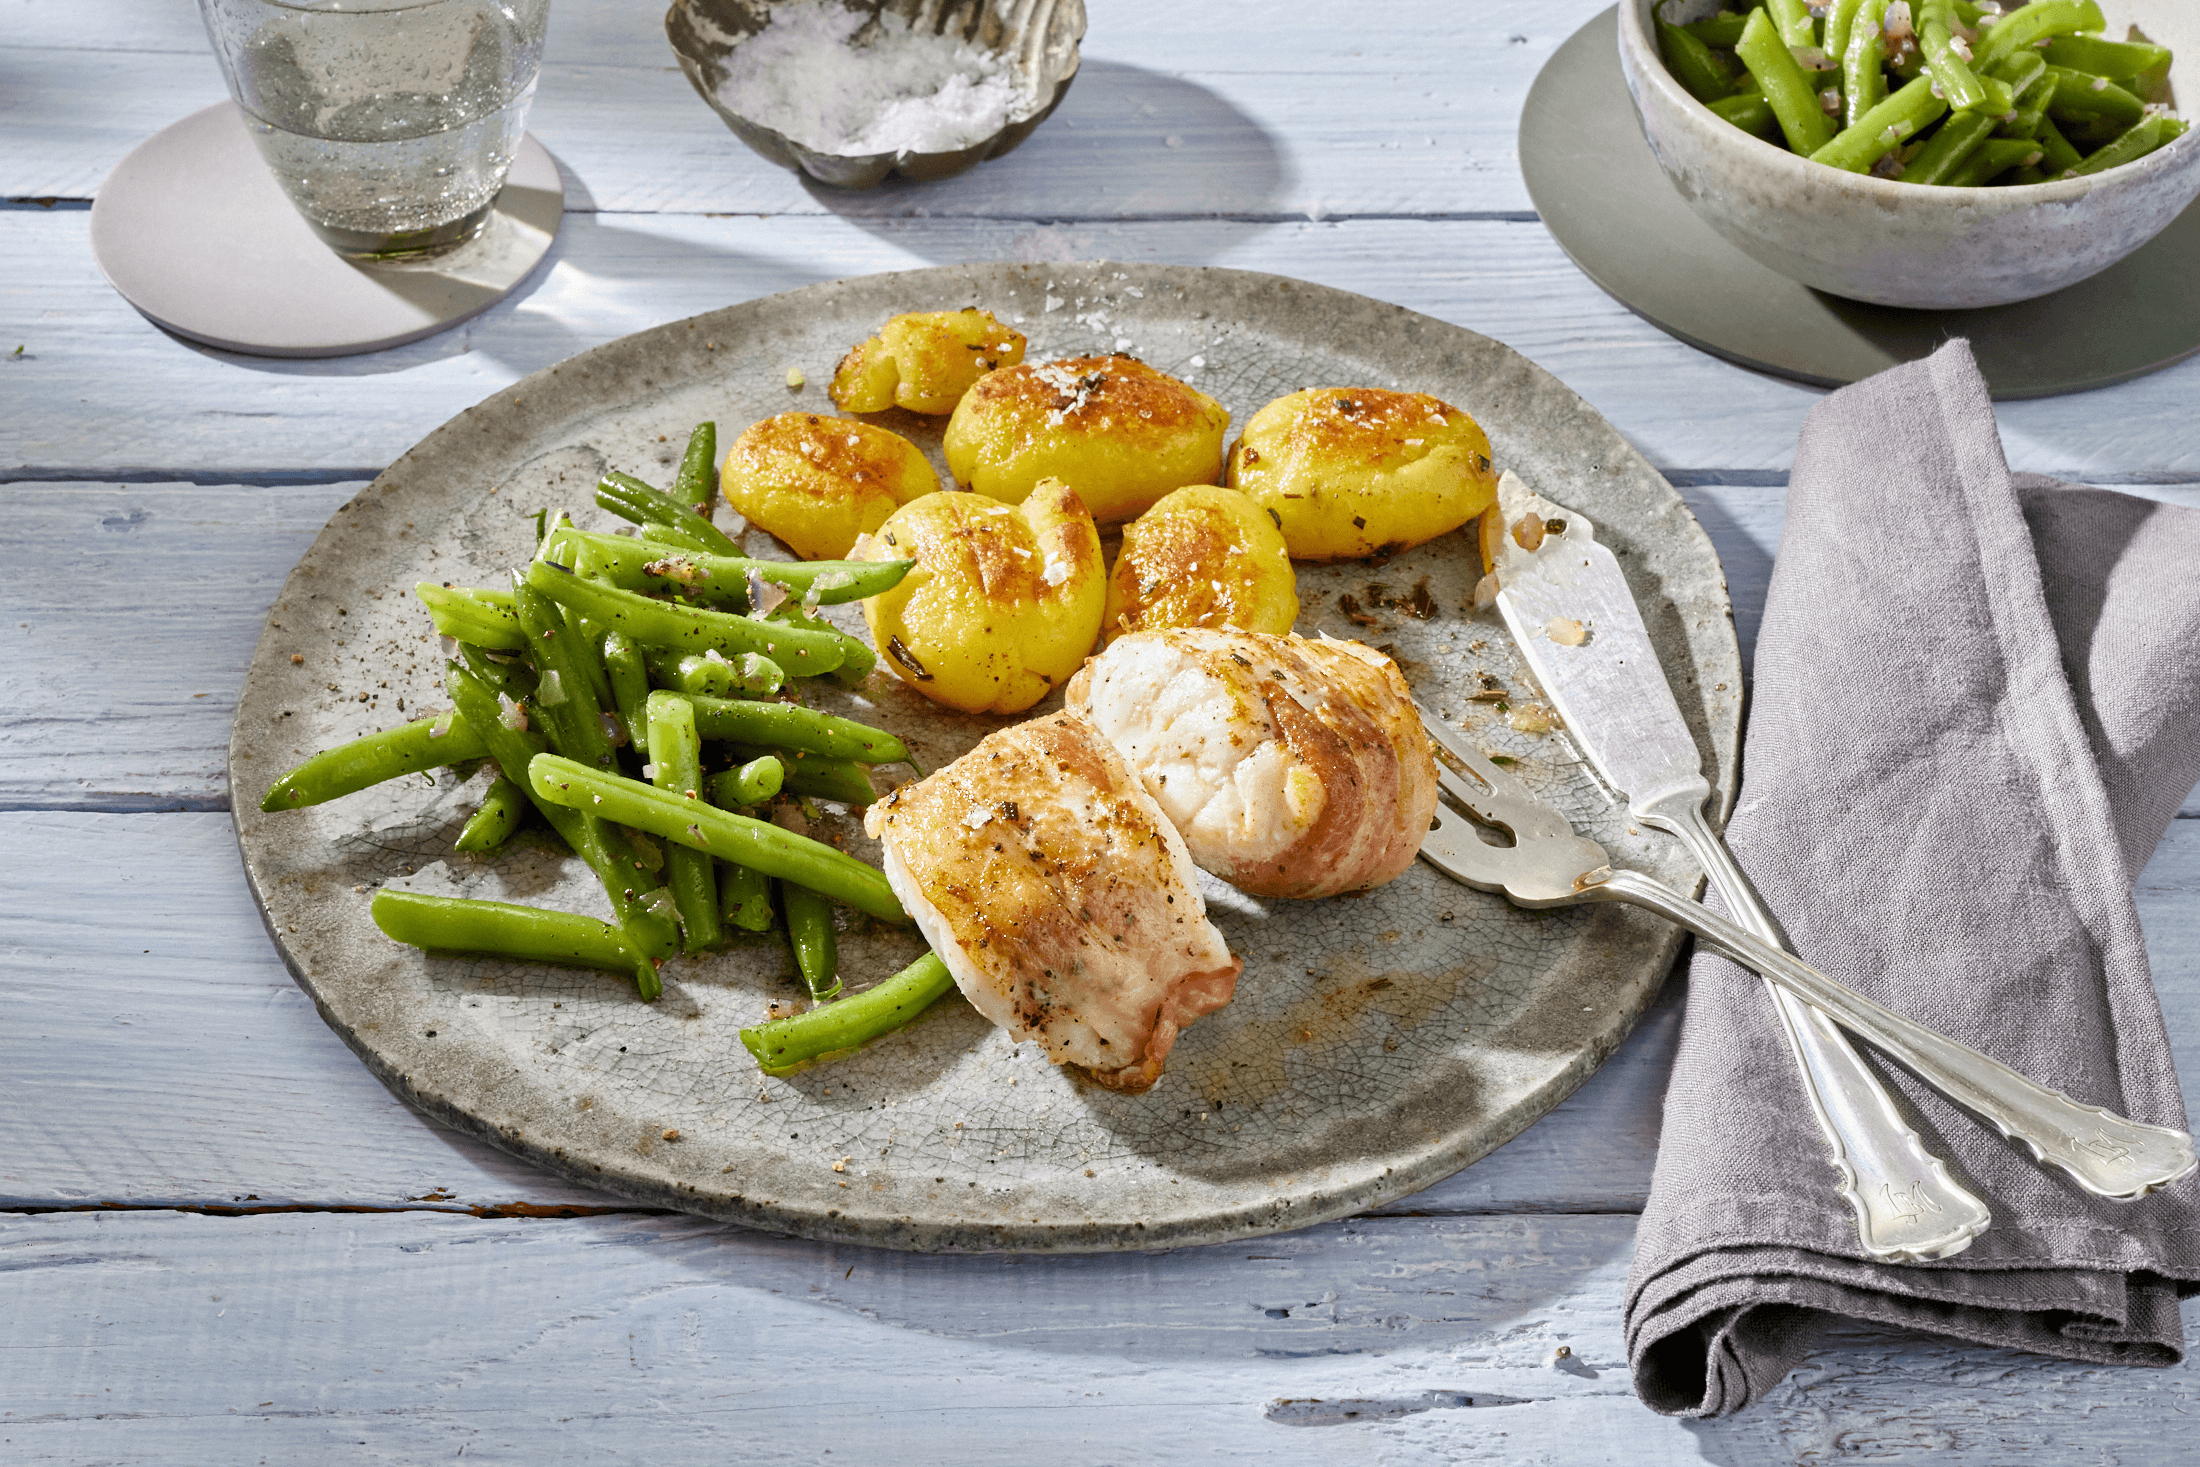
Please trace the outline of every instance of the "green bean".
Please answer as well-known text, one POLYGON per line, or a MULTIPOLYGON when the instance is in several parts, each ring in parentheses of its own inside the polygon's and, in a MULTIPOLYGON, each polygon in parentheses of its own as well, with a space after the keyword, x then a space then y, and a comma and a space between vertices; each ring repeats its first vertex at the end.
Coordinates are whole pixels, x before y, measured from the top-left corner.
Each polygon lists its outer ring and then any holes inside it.
MULTIPOLYGON (((616 706, 609 680, 608 671, 602 660, 602 644, 607 630, 592 623, 573 608, 560 606, 560 614, 575 641, 560 639, 575 669, 587 677, 599 714, 615 710, 616 706)), ((607 739, 613 732, 606 727, 607 739)))
POLYGON ((1780 136, 1777 122, 1769 104, 1760 92, 1750 91, 1707 103, 1711 111, 1744 130, 1767 140, 1777 140, 1780 136))
POLYGON ((602 724, 602 706, 597 700, 593 679, 583 659, 600 656, 600 645, 575 630, 563 613, 564 607, 536 589, 523 573, 514 573, 515 609, 527 636, 540 677, 534 706, 543 716, 551 747, 558 752, 602 768, 617 767, 608 734, 602 724))
POLYGON ((277 779, 262 798, 261 811, 292 809, 319 804, 394 778, 484 756, 490 751, 470 723, 454 713, 443 713, 369 735, 313 755, 277 779))
POLYGON ((698 608, 676 607, 581 576, 554 563, 537 560, 524 573, 530 587, 641 643, 697 653, 710 646, 727 656, 751 652, 769 656, 794 675, 807 676, 834 671, 860 643, 829 627, 802 627, 698 608))
POLYGON ((537 680, 534 670, 522 659, 508 655, 501 658, 474 644, 460 642, 457 648, 458 654, 472 672, 498 693, 518 702, 533 697, 537 689, 537 680))
POLYGON ((1724 11, 1704 20, 1687 24, 1680 28, 1710 46, 1731 50, 1739 40, 1745 23, 1745 15, 1724 11))
POLYGON ((906 761, 907 745, 889 732, 790 703, 693 697, 698 726, 703 738, 797 750, 871 765, 906 761))
POLYGON ((755 932, 767 931, 774 923, 774 909, 769 878, 752 868, 730 861, 720 861, 720 906, 726 924, 755 932))
POLYGON ((2173 58, 2170 50, 2156 45, 2114 41, 2096 36, 2065 34, 2051 40, 2044 54, 2046 61, 2055 65, 2119 81, 2140 76, 2168 66, 2173 58))
POLYGON ((2083 156, 2063 135, 2051 120, 2043 120, 2033 137, 2044 153, 2044 165, 2051 176, 2060 175, 2077 166, 2083 161, 2083 156))
POLYGON ((612 632, 604 636, 601 653, 612 689, 614 707, 627 733, 629 746, 639 751, 646 747, 646 702, 652 688, 644 650, 620 633, 612 632))
POLYGON ((489 650, 514 651, 526 649, 526 639, 515 618, 509 594, 477 588, 454 589, 423 581, 415 584, 415 595, 426 605, 437 632, 489 650))
POLYGON ((2006 83, 2016 92, 2026 89, 2047 72, 2048 64, 2037 50, 2027 49, 1996 62, 1985 74, 2006 83))
POLYGON ((1653 11, 1661 55, 1669 71, 1696 100, 1708 104, 1731 93, 1735 82, 1733 63, 1695 35, 1665 21, 1660 13, 1653 11))
POLYGON ((644 655, 651 676, 658 683, 677 692, 721 698, 748 697, 768 697, 784 687, 784 671, 769 658, 747 653, 729 660, 710 652, 699 654, 652 648, 644 655))
POLYGON ((1812 161, 1853 172, 1864 172, 1948 109, 1946 101, 1934 94, 1932 79, 1920 75, 1811 155, 1812 161))
MULTIPOLYGON (((855 761, 793 751, 777 751, 737 744, 731 746, 734 757, 747 761, 770 754, 778 758, 783 770, 783 792, 833 800, 853 806, 867 806, 878 799, 863 766, 855 761)), ((733 770, 713 776, 710 787, 715 801, 722 805, 739 803, 727 797, 736 791, 730 783, 733 770)))
POLYGON ((2121 138, 2130 128, 2125 124, 2112 122, 2102 119, 2060 123, 2066 137, 2082 151, 2089 154, 2121 138))
POLYGON ((1987 108, 1987 94, 1979 78, 1953 47, 1953 11, 1949 0, 1924 0, 1922 25, 1918 29, 1920 46, 1925 58, 1927 74, 1933 77, 1952 109, 1962 111, 1987 108))
POLYGON ((703 421, 692 432, 676 477, 672 498, 691 507, 701 517, 707 519, 716 499, 715 488, 717 464, 715 421, 703 421))
POLYGON ((653 966, 630 948, 619 928, 600 919, 564 912, 476 899, 435 896, 385 887, 377 891, 369 909, 372 918, 384 935, 404 944, 431 950, 484 953, 509 959, 598 969, 633 977, 644 988, 657 982, 653 966))
POLYGON ((740 1031, 741 1040, 767 1075, 789 1075, 809 1064, 842 1058, 871 1042, 908 1024, 955 985, 944 960, 929 952, 900 973, 866 991, 788 1018, 774 1020, 740 1031))
POLYGON ((594 810, 603 817, 811 889, 870 914, 897 922, 907 917, 882 873, 829 846, 770 824, 717 809, 704 801, 687 799, 620 776, 597 771, 560 756, 543 753, 528 765, 530 786, 539 798, 563 806, 594 810))
POLYGON ((752 570, 760 579, 787 587, 797 595, 816 590, 819 604, 834 604, 863 599, 896 587, 914 565, 914 560, 784 562, 688 551, 669 552, 665 545, 623 536, 558 529, 545 542, 547 556, 584 574, 635 591, 676 590, 709 601, 747 606, 747 577, 752 570))
POLYGON ((2142 158, 2183 133, 2184 125, 2180 122, 2159 114, 2150 116, 2066 172, 2064 176, 2088 176, 2142 158))
POLYGON ((1858 12, 1864 0, 1833 0, 1824 22, 1822 49, 1838 67, 1844 62, 1858 12))
POLYGON ((861 688, 876 668, 877 660, 875 652, 861 639, 850 637, 844 641, 844 655, 841 664, 828 675, 839 685, 850 688, 861 688))
POLYGON ((636 524, 641 529, 643 543, 650 545, 655 556, 673 553, 702 553, 712 549, 702 541, 674 528, 649 521, 628 507, 625 503, 599 486, 595 496, 598 505, 636 524))
POLYGON ((1788 47, 1814 48, 1818 46, 1819 38, 1810 11, 1809 0, 1766 0, 1764 8, 1775 27, 1781 44, 1788 47))
MULTIPOLYGON (((700 748, 692 707, 676 695, 655 692, 646 702, 646 724, 652 783, 660 789, 699 802, 702 796, 700 748)), ((690 952, 719 948, 724 942, 715 869, 710 855, 677 845, 666 856, 666 878, 690 952)))
POLYGON ((715 777, 710 785, 714 802, 724 806, 751 806, 760 804, 779 794, 785 783, 785 767, 776 756, 767 754, 748 760, 737 768, 715 777))
POLYGON ((2040 40, 2073 32, 2098 32, 2106 29, 2106 19, 2095 0, 2037 0, 2004 15, 1983 34, 1974 52, 1974 65, 1988 65, 2040 40))
MULTIPOLYGON (((495 694, 456 661, 446 662, 446 685, 463 717, 482 730, 484 743, 504 774, 523 786, 548 823, 598 876, 628 943, 645 956, 660 961, 678 951, 678 935, 671 898, 639 871, 633 857, 614 851, 606 825, 594 814, 543 799, 522 776, 535 757, 547 757, 544 736, 525 726, 522 709, 509 719, 501 714, 495 694)), ((645 997, 657 996, 654 975, 642 988, 645 997)))
POLYGON ((1765 11, 1751 12, 1736 53, 1765 96, 1792 150, 1809 157, 1833 138, 1832 124, 1819 105, 1815 90, 1765 11))
POLYGON ((2025 139, 1991 139, 1981 145, 1950 173, 1944 182, 1951 187, 1981 187, 2006 170, 2037 163, 2045 156, 2036 141, 2025 139))
POLYGON ((530 805, 528 794, 508 777, 500 774, 487 791, 475 813, 466 823, 455 843, 457 851, 484 852, 497 848, 517 829, 530 805))
MULTIPOLYGON (((2039 74, 2033 77, 2018 91, 2016 110, 1997 126, 1997 134, 2008 137, 2034 137, 2045 119, 2047 106, 2057 86, 2042 64, 2039 74)), ((2025 52, 2024 56, 2037 59, 2037 52, 2025 52)))
POLYGON ((1864 0, 1852 24, 1846 53, 1838 59, 1843 67, 1844 81, 1845 121, 1852 126, 1885 98, 1883 20, 1889 0, 1864 0))
POLYGON ((1995 122, 1982 113, 1959 113, 1951 117, 1904 167, 1901 181, 1927 185, 1946 183, 1955 172, 1994 132, 1995 122))
POLYGON ((601 477, 595 494, 602 505, 608 493, 624 508, 615 511, 625 515, 630 510, 642 516, 638 522, 667 529, 713 553, 730 556, 739 555, 739 546, 691 507, 630 475, 611 470, 601 477))
POLYGON ((2086 123, 2102 121, 2128 126, 2137 123, 2144 115, 2144 105, 2138 97, 2103 78, 2059 66, 2045 68, 2055 83, 2055 90, 2046 107, 2047 114, 2061 123, 2086 123))
POLYGON ((837 946, 830 900, 796 883, 781 881, 780 896, 786 918, 790 945, 798 970, 812 999, 827 1000, 837 996, 842 987, 837 968, 837 946))

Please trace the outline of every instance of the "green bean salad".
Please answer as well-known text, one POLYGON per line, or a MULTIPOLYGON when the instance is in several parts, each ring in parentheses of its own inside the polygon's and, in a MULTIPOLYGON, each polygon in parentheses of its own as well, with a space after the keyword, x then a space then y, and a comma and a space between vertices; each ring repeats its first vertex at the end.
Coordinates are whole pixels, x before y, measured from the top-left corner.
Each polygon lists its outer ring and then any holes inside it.
POLYGON ((455 842, 459 851, 491 852, 535 816, 601 880, 613 919, 382 887, 372 900, 371 917, 389 938, 418 947, 605 970, 630 978, 645 1001, 662 993, 658 969, 674 953, 721 949, 735 932, 783 931, 815 1009, 742 1030, 742 1041, 769 1074, 840 1056, 910 1021, 953 985, 945 965, 932 954, 863 993, 842 999, 833 924, 836 903, 891 922, 908 919, 880 870, 762 816, 773 799, 817 797, 864 805, 876 798, 865 767, 909 761, 909 749, 895 735, 788 700, 793 680, 823 676, 859 684, 876 664, 871 648, 813 614, 820 605, 858 600, 898 585, 913 561, 780 563, 746 558, 708 519, 716 457, 715 424, 696 428, 670 495, 626 474, 606 474, 596 489, 597 504, 635 525, 632 535, 591 534, 547 513, 537 518, 537 556, 506 588, 416 587, 436 629, 456 646, 444 672, 454 709, 317 753, 273 782, 260 807, 271 812, 318 804, 409 773, 492 760, 499 771, 455 842), (721 772, 705 775, 704 742, 719 745, 721 772))
POLYGON ((1664 17, 1668 0, 1652 6, 1662 56, 1674 79, 1711 110, 1743 130, 1828 166, 1909 183, 1961 187, 2028 184, 2089 175, 2142 158, 2184 133, 2186 124, 2168 112, 2170 50, 2143 41, 2106 39, 2107 22, 2096 0, 1980 0, 1762 0, 1691 23, 1674 24, 1664 17))

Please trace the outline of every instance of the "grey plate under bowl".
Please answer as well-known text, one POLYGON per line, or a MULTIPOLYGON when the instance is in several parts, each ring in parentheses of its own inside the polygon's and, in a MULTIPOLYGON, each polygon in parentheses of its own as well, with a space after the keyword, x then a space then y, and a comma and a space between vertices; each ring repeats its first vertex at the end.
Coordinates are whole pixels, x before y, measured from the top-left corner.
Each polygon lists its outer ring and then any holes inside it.
POLYGON ((2103 273, 2034 301, 1968 310, 1909 310, 1849 301, 1812 290, 1749 257, 1699 218, 1668 182, 1648 146, 1619 66, 1615 11, 1608 9, 1563 44, 1540 73, 1523 108, 1518 147, 1527 188, 1545 225, 1583 272, 1630 309, 1679 339, 1723 358, 1813 385, 1839 386, 1927 355, 1952 337, 1967 337, 1994 398, 2047 396, 2111 385, 2175 364, 2200 348, 2200 204, 2188 209, 2159 236, 2103 273))
MULTIPOLYGON (((368 919, 379 884, 606 912, 587 872, 524 835, 491 859, 453 855, 450 844, 487 778, 411 778, 307 810, 261 814, 256 797, 304 754, 443 706, 440 649, 409 589, 417 580, 492 585, 532 553, 536 510, 570 506, 582 525, 608 524, 589 491, 606 466, 667 483, 692 424, 715 418, 724 442, 748 423, 791 408, 831 411, 819 387, 840 355, 896 311, 986 305, 1030 335, 1032 359, 1121 348, 1198 384, 1243 420, 1275 395, 1317 384, 1425 389, 1473 413, 1500 461, 1545 494, 1590 513, 1621 556, 1725 806, 1734 786, 1742 678, 1724 583, 1712 546, 1672 489, 1585 402, 1503 345, 1402 308, 1279 277, 1187 266, 993 264, 933 269, 817 285, 638 333, 533 375, 439 428, 335 515, 283 587, 240 694, 230 764, 244 866, 279 950, 327 1020, 393 1089, 438 1117, 555 1170, 641 1201, 824 1239, 924 1250, 1082 1251, 1224 1241, 1344 1216, 1425 1187, 1501 1145, 1575 1089, 1627 1034, 1675 959, 1677 931, 1628 908, 1527 913, 1420 866, 1367 896, 1307 903, 1261 902, 1208 882, 1207 900, 1246 969, 1233 1004, 1189 1028, 1151 1094, 1120 1096, 1051 1066, 951 996, 910 1027, 854 1057, 783 1080, 761 1078, 736 1032, 795 991, 780 941, 668 963, 659 1003, 606 975, 426 954, 385 941, 368 919)), ((1384 564, 1301 568, 1302 630, 1355 635, 1392 648, 1423 697, 1463 723, 1628 864, 1688 885, 1698 875, 1673 842, 1634 832, 1561 736, 1516 733, 1494 703, 1466 701, 1481 669, 1525 694, 1502 624, 1464 609, 1479 571, 1470 534, 1461 531, 1384 564)), ((865 690, 819 697, 823 705, 903 733, 930 769, 960 753, 1000 721, 947 715, 882 674, 865 690)), ((842 972, 856 988, 891 974, 921 951, 910 934, 857 920, 841 931, 842 972)), ((876 417, 938 457, 939 422, 896 413, 876 417)), ((875 859, 855 820, 832 815, 829 831, 875 859)), ((784 554, 750 530, 751 553, 784 554)))

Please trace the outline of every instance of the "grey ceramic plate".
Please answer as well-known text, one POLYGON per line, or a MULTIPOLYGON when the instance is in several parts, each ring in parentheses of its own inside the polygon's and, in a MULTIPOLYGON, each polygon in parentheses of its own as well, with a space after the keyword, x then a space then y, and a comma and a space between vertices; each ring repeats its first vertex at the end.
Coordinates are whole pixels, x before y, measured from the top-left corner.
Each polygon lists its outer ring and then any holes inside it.
MULTIPOLYGON (((1394 306, 1278 277, 1191 267, 1082 264, 956 266, 819 285, 639 333, 532 376, 438 429, 336 515, 284 585, 240 696, 230 760, 243 861, 279 950, 329 1022, 388 1084, 425 1110, 543 1165, 642 1201, 826 1239, 930 1250, 1090 1250, 1229 1240, 1343 1216, 1427 1186, 1511 1138, 1576 1087, 1626 1035, 1675 958, 1675 929, 1620 907, 1534 914, 1452 884, 1423 864, 1372 895, 1310 903, 1259 902, 1210 883, 1207 896, 1245 971, 1234 1004, 1190 1028, 1151 1094, 1119 1096, 1054 1068, 954 999, 859 1056, 785 1080, 761 1080, 735 1033, 791 990, 791 965, 774 942, 668 965, 660 1003, 607 976, 421 954, 382 939, 367 912, 378 883, 604 912, 592 879, 523 838, 489 861, 449 853, 482 781, 410 779, 308 810, 262 815, 254 798, 302 754, 441 706, 439 647, 407 589, 417 580, 487 585, 532 553, 534 511, 568 505, 589 525, 591 481, 607 465, 668 481, 689 427, 712 417, 725 433, 789 407, 830 410, 821 388, 837 358, 895 311, 986 304, 1030 335, 1033 358, 1119 348, 1196 382, 1243 419, 1281 392, 1331 383, 1428 390, 1476 415, 1503 465, 1592 516, 1620 552, 1724 803, 1733 790, 1742 679, 1724 585, 1712 547, 1670 486, 1577 396, 1501 344, 1394 306)), ((1482 670, 1522 689, 1501 624, 1462 610, 1478 572, 1469 535, 1459 532, 1387 563, 1302 570, 1303 630, 1355 635, 1392 648, 1416 686, 1628 863, 1687 885, 1698 877, 1672 842, 1633 832, 1560 736, 1516 733, 1493 704, 1465 699, 1482 670)), ((997 725, 943 714, 883 676, 832 706, 903 733, 933 768, 997 725)), ((906 933, 854 924, 842 933, 843 971, 856 986, 885 977, 919 951, 906 933)), ((886 414, 936 455, 938 424, 886 414)), ((868 852, 853 820, 834 829, 868 852)))

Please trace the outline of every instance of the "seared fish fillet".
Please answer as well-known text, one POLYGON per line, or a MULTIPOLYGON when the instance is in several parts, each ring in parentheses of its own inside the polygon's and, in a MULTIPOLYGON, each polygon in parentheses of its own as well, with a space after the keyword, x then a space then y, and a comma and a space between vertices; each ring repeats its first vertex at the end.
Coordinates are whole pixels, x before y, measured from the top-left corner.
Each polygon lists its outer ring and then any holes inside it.
POLYGON ((883 869, 899 898, 974 1007, 1017 1039, 1035 1039, 1055 1063, 1078 1065, 1105 1087, 1137 1093, 1152 1087, 1181 1028, 1230 1001, 1241 965, 1207 917, 1186 846, 1112 746, 1082 719, 1061 713, 993 733, 962 758, 869 808, 865 828, 884 845, 883 869))
POLYGON ((1067 708, 1090 719, 1131 764, 1202 868, 1255 895, 1312 898, 1378 886, 1411 865, 1438 802, 1433 756, 1406 684, 1388 658, 1358 643, 1219 629, 1185 628, 1125 635, 1089 661, 1069 683, 1067 708))

